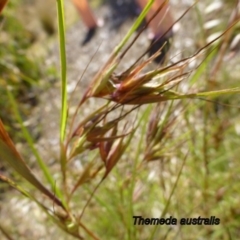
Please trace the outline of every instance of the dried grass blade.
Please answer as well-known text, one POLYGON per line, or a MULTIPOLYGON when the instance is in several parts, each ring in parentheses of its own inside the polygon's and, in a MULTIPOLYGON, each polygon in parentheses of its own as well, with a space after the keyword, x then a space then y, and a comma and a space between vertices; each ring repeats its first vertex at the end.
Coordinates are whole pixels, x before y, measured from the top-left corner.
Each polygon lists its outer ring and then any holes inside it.
POLYGON ((41 184, 39 180, 36 178, 18 152, 15 147, 13 143, 5 130, 1 121, 0 119, 0 160, 6 162, 20 175, 44 194, 54 201, 55 203, 65 209, 65 208, 62 203, 57 197, 41 184))
POLYGON ((1 0, 0 3, 0 15, 5 6, 8 1, 9 0, 1 0))

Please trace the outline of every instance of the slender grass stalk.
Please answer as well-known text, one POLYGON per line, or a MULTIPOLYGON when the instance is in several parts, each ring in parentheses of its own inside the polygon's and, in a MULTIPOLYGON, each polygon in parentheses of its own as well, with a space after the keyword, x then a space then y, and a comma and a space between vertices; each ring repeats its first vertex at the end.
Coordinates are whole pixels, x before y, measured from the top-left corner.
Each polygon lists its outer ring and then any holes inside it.
POLYGON ((32 201, 35 202, 48 217, 50 219, 64 231, 68 234, 73 236, 79 239, 82 239, 78 232, 78 229, 71 227, 71 224, 74 225, 74 222, 71 221, 72 219, 65 215, 65 218, 61 218, 56 212, 52 212, 46 207, 36 198, 33 196, 27 191, 10 179, 0 174, 0 180, 6 183, 18 191, 23 195, 32 201), (70 219, 70 224, 69 222, 70 219), (68 221, 67 223, 65 222, 68 221))
POLYGON ((195 10, 196 14, 200 29, 201 36, 204 42, 204 46, 205 45, 207 44, 206 39, 207 41, 206 33, 204 29, 204 23, 202 15, 200 10, 197 4, 195 6, 195 10))
POLYGON ((116 55, 117 54, 118 54, 125 45, 129 39, 132 35, 138 28, 147 14, 151 7, 154 2, 154 0, 149 0, 146 6, 141 13, 130 29, 121 42, 115 49, 114 51, 116 55))
POLYGON ((63 0, 57 0, 57 6, 58 20, 59 40, 60 51, 61 69, 61 84, 62 82, 61 89, 62 104, 61 109, 61 115, 60 134, 60 141, 63 142, 65 138, 65 134, 67 119, 67 66, 66 59, 65 40, 65 30, 64 11, 63 0))
POLYGON ((4 236, 5 236, 7 240, 14 240, 10 235, 3 225, 0 223, 0 230, 4 236))
MULTIPOLYGON (((118 221, 121 221, 121 218, 113 208, 114 208, 114 206, 107 204, 109 203, 103 200, 96 194, 93 197, 93 198, 100 206, 104 208, 104 211, 105 209, 107 213, 108 211, 109 216, 110 216, 114 219, 116 219, 116 217, 118 221)), ((90 189, 88 185, 83 185, 84 190, 85 190, 90 194, 92 193, 92 189, 90 189)))
POLYGON ((203 112, 204 116, 203 121, 203 140, 202 138, 203 144, 202 154, 203 160, 203 167, 204 171, 202 191, 203 199, 206 204, 204 206, 204 212, 207 217, 208 213, 208 196, 209 178, 209 144, 209 135, 208 131, 209 117, 209 103, 206 102, 205 105, 203 112))
POLYGON ((132 171, 132 175, 131 180, 129 192, 129 200, 128 198, 129 204, 129 220, 128 222, 130 230, 129 233, 130 233, 128 237, 129 240, 134 239, 136 239, 136 229, 132 223, 134 214, 133 198, 135 185, 137 176, 137 165, 140 159, 140 156, 142 152, 141 150, 143 149, 143 143, 145 135, 146 129, 148 122, 148 117, 151 111, 152 107, 151 103, 147 108, 142 115, 141 119, 139 120, 137 128, 139 128, 140 125, 143 121, 143 126, 140 128, 142 129, 141 134, 140 140, 139 140, 137 149, 133 163, 132 171))
POLYGON ((24 125, 23 120, 20 115, 15 98, 13 96, 12 92, 10 91, 8 87, 7 90, 8 97, 17 120, 20 125, 23 135, 31 149, 33 153, 36 158, 38 164, 44 175, 46 179, 50 184, 53 192, 53 189, 58 197, 62 200, 63 198, 61 191, 57 187, 55 183, 55 181, 50 172, 47 166, 42 159, 37 149, 35 148, 33 140, 29 132, 25 126, 24 125))
POLYGON ((193 75, 189 81, 192 86, 196 81, 198 81, 202 75, 209 65, 212 60, 216 55, 218 51, 217 47, 214 47, 214 49, 210 51, 202 62, 198 67, 193 75))
POLYGON ((30 77, 21 72, 17 72, 13 70, 13 69, 2 62, 0 60, 0 68, 2 68, 11 73, 12 74, 16 75, 17 76, 23 80, 31 85, 36 86, 38 85, 38 82, 34 79, 33 79, 30 77))
POLYGON ((19 154, 10 138, 8 136, 5 130, 1 121, 0 122, 1 133, 0 144, 0 160, 5 162, 11 166, 16 172, 33 186, 45 195, 47 196, 54 202, 58 205, 65 210, 65 208, 61 201, 50 191, 39 181, 24 161, 19 154))
POLYGON ((65 194, 67 194, 66 179, 66 161, 67 163, 66 150, 64 145, 65 135, 66 133, 67 115, 68 108, 67 103, 67 66, 66 59, 65 38, 65 30, 64 9, 64 0, 57 0, 58 25, 59 35, 58 33, 59 39, 60 54, 61 70, 61 100, 62 104, 61 104, 60 135, 60 159, 62 175, 63 179, 63 183, 65 194))
MULTIPOLYGON (((181 166, 179 171, 175 182, 173 186, 169 196, 166 204, 160 218, 164 218, 166 214, 168 209, 171 202, 171 199, 176 189, 179 182, 179 180, 182 174, 183 169, 185 165, 188 155, 187 153, 184 158, 181 166)), ((158 225, 156 225, 149 239, 149 240, 153 240, 158 227, 158 225)))

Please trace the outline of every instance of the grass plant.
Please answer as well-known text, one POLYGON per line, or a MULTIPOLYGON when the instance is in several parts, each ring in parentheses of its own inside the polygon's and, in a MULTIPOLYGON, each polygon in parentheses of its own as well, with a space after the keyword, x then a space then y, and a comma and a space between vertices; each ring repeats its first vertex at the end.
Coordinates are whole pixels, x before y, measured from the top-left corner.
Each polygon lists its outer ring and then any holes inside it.
MULTIPOLYGON (((221 78, 224 63, 224 57, 228 54, 227 47, 239 21, 239 14, 233 10, 227 26, 216 38, 209 42, 204 38, 204 44, 192 55, 173 63, 159 66, 150 71, 144 71, 157 55, 147 59, 142 57, 122 73, 117 73, 117 68, 124 57, 125 53, 134 43, 137 37, 129 40, 141 23, 154 0, 150 0, 148 4, 132 27, 93 79, 86 91, 83 93, 75 112, 71 117, 68 113, 67 78, 67 66, 65 44, 64 0, 57 0, 60 57, 61 65, 61 94, 62 98, 61 113, 59 163, 61 167, 61 182, 56 182, 51 172, 52 170, 41 157, 34 145, 34 141, 24 125, 17 108, 18 104, 12 93, 10 87, 6 89, 9 103, 11 104, 24 136, 37 160, 39 168, 45 178, 39 179, 27 163, 27 159, 23 159, 5 128, 3 123, 0 119, 0 160, 6 163, 19 177, 13 176, 0 172, 0 181, 16 190, 38 206, 54 224, 64 231, 66 235, 79 239, 186 239, 237 239, 239 235, 238 227, 239 223, 239 173, 240 167, 238 159, 239 118, 238 116, 239 106, 234 105, 240 91, 240 87, 230 81, 230 72, 226 73, 230 83, 222 87, 221 78), (181 218, 207 217, 215 216, 222 220, 218 226, 202 226, 166 225, 160 226, 134 225, 133 216, 166 218, 171 216, 177 218, 179 223, 181 218), (88 116, 82 117, 81 112, 86 107, 89 99, 104 99, 104 104, 91 112, 88 116), (74 162, 80 162, 82 170, 76 172, 72 167, 74 162)), ((11 230, 0 223, 0 230, 7 239, 13 239, 11 230)), ((203 19, 198 17, 202 37, 205 38, 203 19)))

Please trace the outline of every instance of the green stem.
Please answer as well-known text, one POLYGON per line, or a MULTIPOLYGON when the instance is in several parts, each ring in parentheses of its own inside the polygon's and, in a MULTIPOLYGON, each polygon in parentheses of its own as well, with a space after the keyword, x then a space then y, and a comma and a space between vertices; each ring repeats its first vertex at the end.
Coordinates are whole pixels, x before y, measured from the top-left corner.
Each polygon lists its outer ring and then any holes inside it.
POLYGON ((63 0, 57 0, 58 23, 59 35, 60 56, 61 64, 61 84, 62 82, 61 91, 62 100, 61 113, 61 119, 60 134, 60 138, 61 142, 63 142, 65 137, 65 133, 67 118, 67 78, 66 80, 67 72, 66 56, 65 43, 65 28, 64 15, 63 0))

